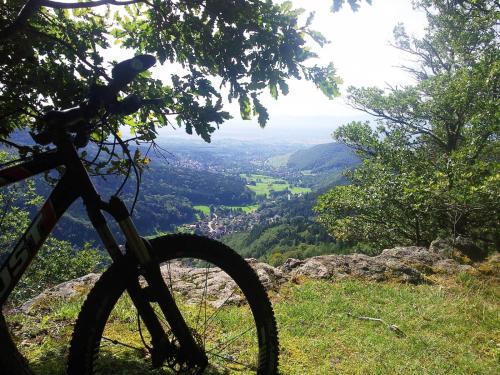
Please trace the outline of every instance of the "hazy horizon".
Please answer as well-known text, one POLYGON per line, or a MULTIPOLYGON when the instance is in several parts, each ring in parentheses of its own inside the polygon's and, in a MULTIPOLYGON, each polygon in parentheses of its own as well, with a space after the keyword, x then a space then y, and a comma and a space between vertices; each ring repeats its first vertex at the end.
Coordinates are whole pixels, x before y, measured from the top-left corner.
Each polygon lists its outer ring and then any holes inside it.
MULTIPOLYGON (((365 121, 369 119, 368 115, 360 115, 354 116, 331 117, 327 116, 293 117, 278 116, 275 118, 271 118, 265 128, 260 128, 256 120, 250 120, 232 119, 222 124, 212 135, 212 144, 216 144, 221 143, 227 140, 232 140, 271 144, 281 143, 288 144, 298 144, 311 145, 334 142, 331 135, 336 128, 341 125, 351 121, 365 121)), ((204 141, 196 134, 190 135, 186 133, 184 128, 176 128, 168 127, 159 130, 159 136, 158 140, 167 141, 170 139, 182 139, 187 141, 203 143, 204 141)))

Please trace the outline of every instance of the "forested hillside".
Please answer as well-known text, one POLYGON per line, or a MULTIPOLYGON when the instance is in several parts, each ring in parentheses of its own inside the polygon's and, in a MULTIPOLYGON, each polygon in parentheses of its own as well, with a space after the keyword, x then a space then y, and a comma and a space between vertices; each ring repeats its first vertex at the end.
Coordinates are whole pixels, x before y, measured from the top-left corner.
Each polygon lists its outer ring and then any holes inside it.
MULTIPOLYGON (((154 154, 147 168, 143 170, 138 198, 133 214, 134 221, 142 235, 179 231, 192 231, 194 225, 197 233, 218 238, 225 235, 223 240, 243 255, 279 264, 289 257, 303 258, 320 254, 345 251, 345 245, 338 245, 330 235, 315 221, 312 209, 317 197, 317 192, 310 193, 312 188, 317 189, 328 180, 328 188, 343 181, 342 169, 354 167, 358 159, 343 146, 335 143, 309 147, 285 145, 273 146, 228 141, 219 147, 200 145, 195 142, 183 141, 164 144, 166 159, 154 154), (265 163, 269 156, 278 155, 287 150, 293 150, 291 160, 297 160, 294 168, 284 167, 277 171, 265 163), (298 162, 304 154, 308 156, 302 163, 298 162)), ((73 245, 82 246, 90 240, 96 246, 102 245, 88 219, 81 201, 77 201, 64 216, 54 231, 56 237, 70 241, 73 245)), ((93 177, 94 185, 105 200, 115 193, 123 180, 122 176, 93 177)), ((130 177, 120 194, 130 208, 134 199, 136 185, 134 175, 130 177)), ((52 187, 41 175, 35 182, 36 192, 46 197, 52 187)), ((29 136, 17 133, 16 141, 30 142, 29 136)), ((30 205, 29 210, 34 213, 37 209, 30 205)))
POLYGON ((347 183, 344 174, 345 171, 353 168, 359 164, 360 160, 353 150, 341 143, 326 143, 304 148, 286 156, 286 169, 296 173, 292 173, 292 181, 298 181, 316 191, 323 191, 334 186, 347 183))
POLYGON ((321 144, 305 149, 299 150, 292 154, 288 159, 287 166, 292 169, 304 171, 306 170, 312 173, 328 172, 335 173, 351 167, 359 162, 359 158, 350 148, 343 144, 339 143, 327 143, 325 144, 321 144))
POLYGON ((260 218, 259 223, 247 230, 233 233, 222 238, 223 242, 233 248, 243 256, 256 258, 274 265, 281 265, 287 258, 295 258, 302 259, 317 255, 335 253, 343 253, 352 251, 352 244, 346 243, 337 243, 317 221, 316 223, 312 209, 317 196, 314 192, 289 200, 284 197, 271 202, 263 203, 256 213, 260 218))
MULTIPOLYGON (((231 175, 176 166, 172 165, 154 165, 144 171, 137 204, 134 210, 134 220, 140 232, 147 236, 157 232, 174 231, 177 225, 196 221, 196 211, 193 205, 221 205, 240 206, 252 203, 254 194, 245 185, 245 181, 237 175, 231 175)), ((77 244, 82 244, 86 241, 93 240, 98 241, 95 233, 86 215, 82 204, 77 201, 59 224, 55 232, 57 236, 70 240, 77 244)), ((105 199, 115 193, 122 180, 118 178, 109 178, 105 180, 95 177, 94 182, 97 189, 105 199)), ((133 178, 126 186, 123 195, 128 206, 132 206, 135 190, 135 184, 133 178)), ((39 181, 40 190, 47 190, 48 186, 39 181)))

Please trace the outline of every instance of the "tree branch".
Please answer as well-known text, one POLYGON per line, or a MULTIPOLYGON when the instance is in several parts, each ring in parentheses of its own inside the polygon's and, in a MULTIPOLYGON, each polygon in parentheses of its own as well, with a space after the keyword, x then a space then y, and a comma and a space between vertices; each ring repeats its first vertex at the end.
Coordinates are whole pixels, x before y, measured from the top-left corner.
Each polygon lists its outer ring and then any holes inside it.
POLYGON ((57 9, 70 9, 89 8, 104 5, 128 5, 147 2, 147 0, 125 0, 121 1, 115 0, 100 0, 85 2, 67 3, 49 0, 28 0, 21 9, 16 18, 11 24, 0 31, 0 40, 4 40, 10 38, 17 32, 24 28, 30 17, 39 10, 40 7, 47 7, 57 9))
POLYGON ((71 9, 88 8, 95 7, 103 5, 129 5, 144 2, 143 0, 125 0, 121 1, 115 0, 99 0, 86 2, 68 3, 61 2, 49 0, 40 0, 43 6, 52 8, 57 9, 71 9))
POLYGON ((16 143, 10 141, 6 139, 0 138, 0 143, 3 143, 7 145, 8 146, 15 148, 19 151, 21 152, 25 151, 29 151, 31 148, 32 147, 20 145, 16 143))
POLYGON ((372 321, 380 323, 384 325, 398 336, 403 337, 407 336, 406 335, 399 327, 393 324, 389 324, 384 321, 383 319, 363 316, 357 316, 351 313, 347 313, 347 317, 348 316, 359 319, 360 320, 365 320, 372 321))
POLYGON ((42 4, 43 0, 29 0, 21 9, 13 23, 1 30, 0 31, 0 40, 8 39, 15 33, 23 28, 32 14, 38 11, 42 4))
POLYGON ((356 103, 347 103, 353 108, 359 110, 373 116, 398 124, 406 125, 412 129, 418 134, 423 134, 427 135, 433 139, 437 144, 446 149, 447 145, 446 142, 443 141, 436 135, 430 130, 420 126, 415 125, 407 121, 403 118, 399 117, 395 117, 388 114, 381 110, 371 110, 361 105, 357 105, 356 103))
POLYGON ((43 32, 29 25, 28 30, 29 32, 42 38, 46 38, 52 40, 53 42, 61 44, 65 47, 72 53, 80 59, 80 61, 84 63, 88 67, 95 72, 96 72, 106 79, 106 80, 111 81, 111 79, 104 70, 100 69, 96 66, 91 63, 75 49, 73 45, 68 42, 58 38, 54 36, 43 32))

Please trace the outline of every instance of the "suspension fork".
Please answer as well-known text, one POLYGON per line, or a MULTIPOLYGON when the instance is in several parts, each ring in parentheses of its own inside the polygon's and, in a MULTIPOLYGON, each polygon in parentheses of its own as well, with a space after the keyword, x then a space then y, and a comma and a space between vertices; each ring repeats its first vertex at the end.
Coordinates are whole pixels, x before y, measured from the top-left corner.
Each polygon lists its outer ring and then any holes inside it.
POLYGON ((89 217, 113 260, 121 265, 127 281, 127 290, 131 298, 153 339, 153 365, 160 366, 170 354, 176 350, 169 341, 164 330, 138 281, 138 275, 142 272, 168 323, 172 332, 180 343, 180 354, 185 362, 205 368, 208 360, 204 352, 196 343, 162 277, 159 266, 145 242, 138 234, 125 205, 118 197, 112 197, 109 203, 102 202, 71 140, 65 136, 57 145, 64 155, 75 189, 80 192, 87 210, 89 217), (113 236, 108 227, 101 210, 109 212, 119 224, 126 238, 130 252, 135 258, 133 262, 129 262, 127 257, 122 254, 113 236), (140 265, 139 270, 136 263, 140 265))
POLYGON ((160 367, 168 356, 175 354, 175 349, 168 339, 165 330, 148 301, 145 294, 141 291, 141 287, 138 280, 138 275, 137 262, 132 262, 130 258, 124 255, 121 251, 102 214, 101 209, 108 210, 108 205, 97 196, 92 200, 87 200, 86 205, 88 215, 92 223, 113 261, 125 278, 127 291, 131 299, 147 329, 150 333, 153 347, 151 352, 153 367, 160 367))
MULTIPOLYGON (((148 242, 138 235, 136 228, 124 203, 117 196, 111 198, 108 206, 110 213, 115 217, 127 240, 127 250, 137 261, 152 293, 180 346, 181 359, 187 362, 204 368, 208 364, 208 360, 202 348, 196 343, 169 290, 162 277, 160 268, 150 249, 148 242)), ((145 293, 142 293, 136 277, 133 282, 129 282, 127 289, 134 303, 136 298, 139 305, 135 304, 140 313, 142 311, 147 315, 153 314, 157 323, 157 318, 148 302, 144 297, 145 293)), ((163 356, 158 352, 158 357, 154 362, 160 366, 168 354, 165 344, 159 346, 165 346, 163 356)), ((145 320, 146 326, 153 336, 151 329, 155 329, 155 327, 149 327, 145 320)), ((132 275, 137 275, 137 269, 129 271, 133 271, 132 275)))

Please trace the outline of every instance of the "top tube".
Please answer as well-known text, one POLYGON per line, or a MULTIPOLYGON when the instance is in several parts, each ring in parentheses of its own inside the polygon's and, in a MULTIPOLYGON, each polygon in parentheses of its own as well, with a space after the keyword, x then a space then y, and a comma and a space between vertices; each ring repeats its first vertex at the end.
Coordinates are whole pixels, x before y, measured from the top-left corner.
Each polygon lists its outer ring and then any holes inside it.
POLYGON ((60 154, 55 149, 41 154, 37 155, 31 160, 9 167, 0 170, 0 187, 6 186, 23 180, 38 174, 55 168, 63 164, 64 162, 60 154))

